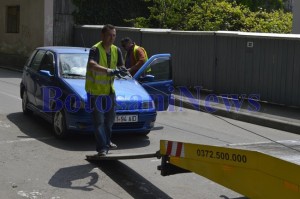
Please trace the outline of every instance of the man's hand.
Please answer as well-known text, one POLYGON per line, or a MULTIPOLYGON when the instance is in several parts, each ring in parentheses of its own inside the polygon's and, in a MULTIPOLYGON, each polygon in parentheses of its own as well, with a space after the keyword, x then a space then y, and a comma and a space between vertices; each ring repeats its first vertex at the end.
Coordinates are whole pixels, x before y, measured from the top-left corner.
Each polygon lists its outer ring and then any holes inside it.
POLYGON ((122 72, 118 69, 107 69, 107 75, 110 76, 115 76, 120 74, 122 72))
POLYGON ((125 66, 121 66, 120 68, 119 66, 120 74, 123 76, 130 75, 129 71, 128 70, 125 66))

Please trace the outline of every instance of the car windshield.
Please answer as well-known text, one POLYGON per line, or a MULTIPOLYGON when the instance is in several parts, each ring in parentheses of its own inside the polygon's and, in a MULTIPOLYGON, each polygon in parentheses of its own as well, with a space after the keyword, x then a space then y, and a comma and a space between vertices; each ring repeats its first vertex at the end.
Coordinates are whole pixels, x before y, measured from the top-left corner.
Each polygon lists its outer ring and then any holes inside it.
POLYGON ((61 75, 65 77, 85 77, 86 73, 86 67, 88 59, 88 54, 84 53, 80 54, 60 54, 59 57, 59 63, 60 67, 61 75))

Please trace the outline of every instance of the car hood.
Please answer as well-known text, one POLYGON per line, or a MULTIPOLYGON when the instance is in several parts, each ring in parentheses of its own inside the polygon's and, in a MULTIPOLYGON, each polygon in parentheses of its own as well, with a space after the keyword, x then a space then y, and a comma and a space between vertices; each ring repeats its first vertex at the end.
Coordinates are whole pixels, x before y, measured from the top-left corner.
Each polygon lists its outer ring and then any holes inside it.
MULTIPOLYGON (((136 80, 132 79, 116 79, 114 82, 115 92, 116 90, 117 101, 133 101, 138 100, 147 101, 152 100, 150 96, 146 91, 136 80)), ((75 93, 76 93, 85 101, 87 101, 87 94, 85 90, 85 79, 63 79, 75 93)))

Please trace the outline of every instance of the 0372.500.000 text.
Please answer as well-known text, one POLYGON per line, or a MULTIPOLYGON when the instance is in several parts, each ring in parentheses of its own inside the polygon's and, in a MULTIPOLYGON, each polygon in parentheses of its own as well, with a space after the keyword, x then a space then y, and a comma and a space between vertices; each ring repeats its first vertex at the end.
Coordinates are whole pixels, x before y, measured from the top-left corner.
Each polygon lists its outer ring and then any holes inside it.
POLYGON ((225 152, 218 152, 210 150, 197 149, 197 156, 201 157, 217 159, 231 161, 242 163, 246 163, 247 161, 247 157, 246 155, 236 154, 233 153, 233 154, 225 152))

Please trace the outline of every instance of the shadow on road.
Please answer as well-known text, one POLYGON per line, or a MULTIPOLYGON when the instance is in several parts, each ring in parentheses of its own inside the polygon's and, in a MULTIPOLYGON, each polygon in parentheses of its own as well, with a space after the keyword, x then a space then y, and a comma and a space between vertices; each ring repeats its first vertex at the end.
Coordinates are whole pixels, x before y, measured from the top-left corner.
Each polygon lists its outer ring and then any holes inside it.
POLYGON ((227 196, 221 195, 220 198, 225 199, 249 199, 245 197, 233 198, 228 198, 227 196))
POLYGON ((101 183, 103 183, 99 177, 99 174, 94 171, 95 165, 99 167, 102 171, 129 194, 134 198, 141 198, 145 199, 150 198, 161 198, 168 199, 172 198, 161 190, 146 179, 124 164, 118 161, 102 161, 94 165, 91 164, 75 166, 64 168, 59 169, 51 178, 48 183, 50 185, 54 187, 71 189, 75 189, 85 191, 92 191, 95 189, 100 189, 101 183), (76 185, 74 184, 77 180, 81 180, 80 185, 76 185), (82 179, 86 179, 86 183, 82 183, 82 179))
POLYGON ((102 170, 102 171, 121 187, 129 194, 134 198, 141 198, 145 199, 150 198, 162 198, 166 199, 171 198, 170 196, 165 193, 156 186, 139 174, 126 165, 121 162, 117 161, 102 161, 98 163, 95 164, 102 170))
POLYGON ((81 165, 64 168, 58 170, 51 178, 48 183, 50 185, 54 187, 62 188, 75 189, 85 191, 91 191, 95 189, 93 188, 101 189, 95 185, 98 181, 99 180, 99 176, 94 170, 93 172, 94 166, 89 164, 88 164, 86 165, 81 165), (87 178, 87 183, 83 185, 76 185, 73 183, 77 180, 81 180, 84 179, 87 178))
MULTIPOLYGON (((16 113, 11 113, 6 117, 21 130, 26 136, 18 136, 19 139, 33 138, 59 149, 67 150, 72 151, 94 151, 96 143, 93 134, 72 134, 65 139, 58 139, 54 136, 52 132, 52 128, 51 124, 39 117, 34 115, 28 116, 24 115, 21 111, 16 113)), ((117 134, 112 136, 112 141, 118 145, 118 149, 123 150, 121 149, 142 148, 150 145, 150 139, 146 136, 140 136, 132 134, 121 135, 117 134)))

